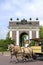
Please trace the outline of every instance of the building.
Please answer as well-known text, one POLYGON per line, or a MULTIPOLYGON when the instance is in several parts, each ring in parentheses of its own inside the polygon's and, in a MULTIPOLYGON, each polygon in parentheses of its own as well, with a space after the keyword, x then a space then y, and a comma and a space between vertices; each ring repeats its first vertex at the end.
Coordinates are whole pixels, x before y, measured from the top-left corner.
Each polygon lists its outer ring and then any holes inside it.
MULTIPOLYGON (((15 40, 16 41, 16 45, 18 45, 22 46, 21 39, 22 35, 26 35, 24 34, 28 35, 27 38, 28 40, 36 38, 39 38, 39 21, 37 20, 34 21, 30 20, 28 21, 24 19, 20 21, 19 20, 15 21, 12 20, 12 18, 9 22, 9 32, 10 38, 15 40)), ((26 45, 27 45, 27 44, 26 43, 26 45)))

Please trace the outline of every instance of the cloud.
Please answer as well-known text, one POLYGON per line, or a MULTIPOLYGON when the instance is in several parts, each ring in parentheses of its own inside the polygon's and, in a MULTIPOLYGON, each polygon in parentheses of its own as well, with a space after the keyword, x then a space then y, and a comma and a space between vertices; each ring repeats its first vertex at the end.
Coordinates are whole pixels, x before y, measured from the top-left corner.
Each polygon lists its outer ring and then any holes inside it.
MULTIPOLYGON (((5 30, 4 28, 4 25, 6 27, 6 30, 7 30, 7 26, 9 25, 9 19, 12 17, 15 21, 17 17, 19 17, 19 19, 26 18, 28 21, 30 17, 34 20, 35 20, 37 16, 39 19, 41 25, 43 25, 43 0, 0 0, 0 27, 2 27, 3 29, 0 29, 2 31, 5 30)), ((2 35, 2 37, 6 37, 4 36, 4 33, 0 32, 0 37, 2 35)), ((6 32, 5 32, 6 33, 6 32)), ((0 38, 1 38, 1 37, 0 38)))
POLYGON ((5 39, 7 34, 8 30, 9 29, 5 28, 0 27, 0 39, 5 39))
MULTIPOLYGON (((8 14, 9 17, 10 15, 15 16, 19 16, 20 17, 25 16, 27 18, 31 17, 29 16, 34 17, 38 17, 36 16, 40 17, 42 16, 39 16, 43 14, 43 0, 5 0, 5 1, 2 5, 1 7, 3 11, 4 11, 6 15, 5 14, 6 18, 8 14)), ((3 15, 4 15, 4 14, 3 13, 3 15)))

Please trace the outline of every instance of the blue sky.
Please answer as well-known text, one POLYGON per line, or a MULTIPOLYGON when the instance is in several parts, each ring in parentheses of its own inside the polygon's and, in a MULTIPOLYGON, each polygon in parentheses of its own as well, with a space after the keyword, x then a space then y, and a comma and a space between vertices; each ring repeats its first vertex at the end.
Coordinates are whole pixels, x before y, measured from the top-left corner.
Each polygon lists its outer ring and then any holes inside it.
POLYGON ((6 37, 6 33, 8 32, 8 27, 10 18, 12 17, 14 21, 15 19, 16 21, 17 16, 21 21, 21 19, 26 18, 28 21, 31 16, 32 20, 35 20, 37 16, 39 18, 40 24, 41 25, 43 25, 43 0, 0 0, 0 39, 2 39, 6 37))

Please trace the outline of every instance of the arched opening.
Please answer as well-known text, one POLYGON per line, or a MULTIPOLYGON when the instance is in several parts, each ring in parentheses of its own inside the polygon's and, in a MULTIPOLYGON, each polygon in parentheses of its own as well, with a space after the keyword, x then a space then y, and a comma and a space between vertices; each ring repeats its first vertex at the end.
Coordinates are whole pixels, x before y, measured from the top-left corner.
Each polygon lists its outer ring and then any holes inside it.
POLYGON ((25 41, 29 39, 28 34, 25 32, 24 32, 20 34, 20 41, 19 45, 21 46, 25 46, 25 41))

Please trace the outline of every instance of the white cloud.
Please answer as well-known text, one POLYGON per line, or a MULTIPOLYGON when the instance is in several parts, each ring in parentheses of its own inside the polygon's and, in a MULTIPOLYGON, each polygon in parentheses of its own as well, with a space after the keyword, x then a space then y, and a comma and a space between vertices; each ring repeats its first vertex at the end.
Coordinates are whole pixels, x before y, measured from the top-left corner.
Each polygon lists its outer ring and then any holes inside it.
POLYGON ((5 39, 6 37, 6 33, 7 35, 8 30, 9 29, 5 28, 0 27, 0 39, 5 39))
POLYGON ((43 20, 41 20, 40 22, 40 26, 41 24, 43 27, 43 20))
POLYGON ((5 0, 5 3, 3 3, 1 8, 6 12, 6 15, 8 11, 10 13, 9 16, 11 13, 12 17, 13 16, 23 16, 29 17, 30 16, 35 17, 39 16, 38 17, 43 14, 43 0, 30 0, 32 1, 28 0, 27 1, 25 0, 5 0), (13 13, 13 14, 15 15, 12 15, 12 14, 13 13), (18 14, 19 14, 20 15, 18 15, 18 14))
MULTIPOLYGON (((2 29, 5 24, 5 26, 7 28, 6 26, 8 26, 8 23, 9 21, 8 20, 11 17, 15 19, 16 18, 19 17, 21 20, 22 18, 26 18, 28 21, 31 16, 33 20, 35 20, 37 16, 39 19, 41 25, 43 25, 43 0, 5 0, 0 3, 0 25, 2 25, 2 29)), ((4 37, 4 32, 2 33, 2 32, 0 32, 0 37, 2 35, 4 37), (3 34, 3 35, 2 34, 3 34)), ((3 29, 2 30, 0 29, 1 31, 3 31, 3 29)), ((5 32, 6 33, 6 32, 5 32)), ((1 37, 0 38, 1 38, 1 37)))

